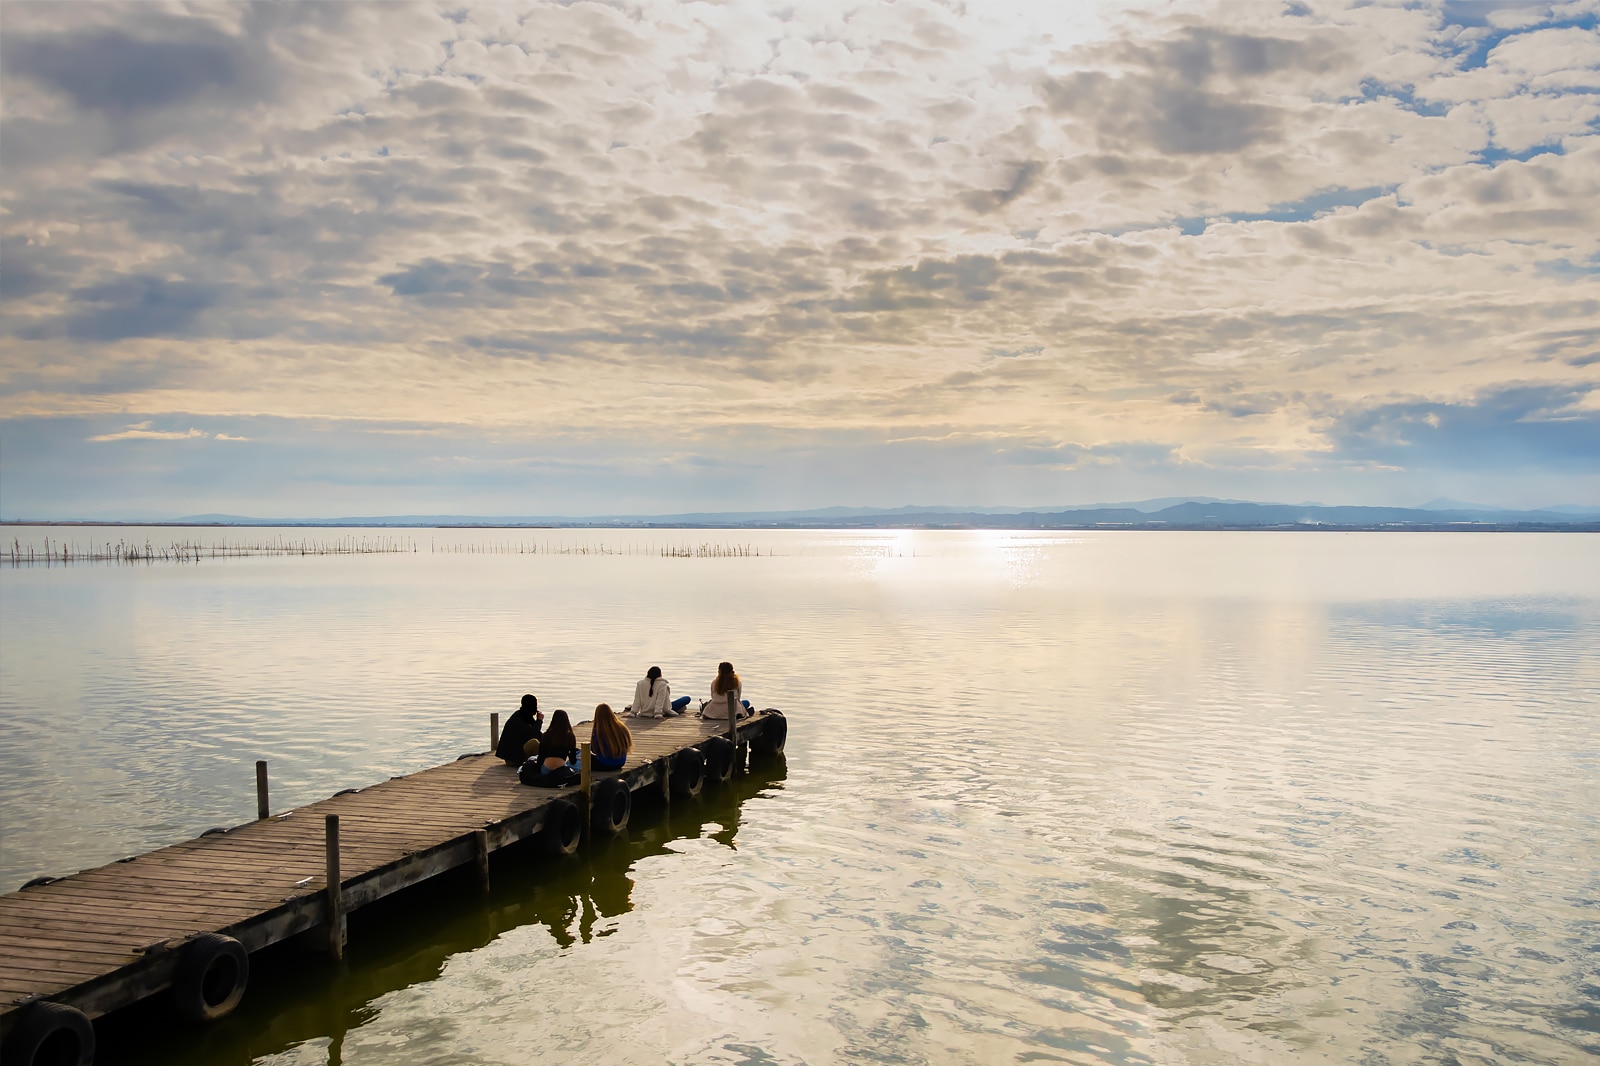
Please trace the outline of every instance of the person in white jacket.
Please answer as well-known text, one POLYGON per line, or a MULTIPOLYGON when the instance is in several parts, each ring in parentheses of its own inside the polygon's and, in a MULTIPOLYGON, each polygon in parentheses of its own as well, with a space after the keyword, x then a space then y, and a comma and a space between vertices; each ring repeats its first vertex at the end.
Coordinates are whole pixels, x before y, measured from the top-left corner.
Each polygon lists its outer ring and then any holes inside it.
POLYGON ((659 667, 653 666, 647 671, 646 676, 637 683, 634 700, 631 706, 631 713, 638 717, 655 718, 672 717, 676 712, 672 712, 669 683, 663 678, 659 667))
POLYGON ((728 696, 731 691, 739 719, 749 715, 750 711, 741 704, 742 685, 730 662, 721 662, 718 668, 718 673, 711 685, 711 699, 702 707, 702 718, 727 720, 728 716, 728 696))

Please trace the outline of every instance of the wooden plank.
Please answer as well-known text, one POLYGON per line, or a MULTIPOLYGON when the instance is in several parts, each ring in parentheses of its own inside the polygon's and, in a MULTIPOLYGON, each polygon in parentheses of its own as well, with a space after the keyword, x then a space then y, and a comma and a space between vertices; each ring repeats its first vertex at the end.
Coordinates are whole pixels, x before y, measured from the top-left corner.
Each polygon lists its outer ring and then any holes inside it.
POLYGON ((285 873, 260 864, 238 864, 219 862, 200 867, 148 867, 132 870, 124 876, 115 878, 104 875, 88 875, 71 883, 71 892, 41 899, 71 899, 79 895, 104 896, 110 893, 115 898, 137 885, 141 890, 159 893, 165 891, 178 897, 186 890, 192 891, 196 884, 196 873, 208 871, 219 874, 226 873, 255 876, 229 881, 214 880, 206 889, 206 895, 215 898, 226 898, 241 894, 258 895, 263 888, 272 886, 289 887, 302 878, 296 877, 290 880, 285 873))
POLYGON ((34 934, 7 938, 5 948, 9 959, 36 957, 39 953, 58 951, 67 956, 91 956, 112 955, 121 957, 131 954, 131 949, 109 947, 103 944, 67 941, 51 936, 34 934))
POLYGON ((68 972, 77 974, 80 981, 137 960, 138 956, 130 952, 109 952, 91 953, 61 950, 59 946, 13 947, 9 945, 7 950, 16 952, 6 965, 7 974, 23 974, 45 972, 68 972))
POLYGON ((84 895, 79 897, 48 901, 38 901, 25 911, 9 912, 0 916, 0 927, 24 925, 31 920, 55 916, 69 920, 80 915, 87 917, 96 912, 122 916, 131 921, 164 921, 177 914, 224 911, 237 908, 230 904, 207 903, 195 897, 185 900, 162 898, 128 898, 120 899, 84 895))
POLYGON ((80 913, 38 915, 28 922, 16 924, 8 923, 0 924, 0 940, 13 932, 21 934, 35 933, 78 937, 93 934, 108 942, 127 942, 140 946, 173 936, 175 928, 182 934, 198 930, 191 927, 178 929, 180 923, 172 921, 170 917, 154 918, 124 914, 120 915, 94 914, 92 926, 80 913))

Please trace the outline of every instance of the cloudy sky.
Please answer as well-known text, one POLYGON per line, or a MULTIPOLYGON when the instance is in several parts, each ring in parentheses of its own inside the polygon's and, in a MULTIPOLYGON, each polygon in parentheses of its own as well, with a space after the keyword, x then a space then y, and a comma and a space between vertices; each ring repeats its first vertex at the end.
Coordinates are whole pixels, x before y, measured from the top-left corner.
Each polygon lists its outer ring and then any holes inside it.
POLYGON ((6 4, 0 15, 0 298, 0 517, 50 518, 238 513, 271 517, 412 513, 534 515, 906 504, 1051 505, 1191 493, 1295 501, 1416 504, 1437 496, 1523 506, 1600 502, 1600 4, 970 3, 894 3, 6 4))

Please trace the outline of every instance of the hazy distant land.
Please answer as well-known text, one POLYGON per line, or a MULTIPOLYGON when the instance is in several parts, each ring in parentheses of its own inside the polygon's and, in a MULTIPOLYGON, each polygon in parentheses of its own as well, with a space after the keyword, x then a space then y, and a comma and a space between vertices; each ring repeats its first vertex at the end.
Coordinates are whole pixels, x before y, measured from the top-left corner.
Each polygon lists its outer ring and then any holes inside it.
POLYGON ((274 527, 590 528, 779 529, 867 528, 962 529, 1050 529, 1410 531, 1600 531, 1600 509, 1573 506, 1525 511, 1479 507, 1446 500, 1415 508, 1271 503, 1192 497, 1180 497, 1120 503, 1041 509, 914 506, 895 508, 835 507, 807 510, 747 512, 699 512, 659 515, 537 516, 405 515, 275 519, 223 514, 200 514, 176 518, 117 521, 7 520, 7 525, 269 526, 274 527))

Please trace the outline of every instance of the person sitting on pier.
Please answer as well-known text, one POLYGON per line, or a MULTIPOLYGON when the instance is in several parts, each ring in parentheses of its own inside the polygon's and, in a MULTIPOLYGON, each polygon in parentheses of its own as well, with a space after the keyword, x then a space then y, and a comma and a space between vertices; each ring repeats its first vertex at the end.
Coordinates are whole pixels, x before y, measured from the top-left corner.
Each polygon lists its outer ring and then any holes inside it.
POLYGON ((558 787, 578 779, 579 773, 577 762, 579 754, 576 738, 566 711, 558 709, 552 715, 549 726, 541 735, 538 752, 540 775, 539 784, 550 787, 558 787))
POLYGON ((593 759, 592 768, 596 770, 621 770, 633 745, 631 733, 607 704, 602 703, 597 706, 591 732, 590 751, 593 759))
POLYGON ((527 693, 522 698, 520 707, 508 719, 494 754, 510 766, 519 766, 528 758, 537 754, 542 726, 543 716, 538 710, 536 696, 527 693))
POLYGON ((670 688, 659 667, 653 665, 647 672, 646 676, 637 683, 634 701, 630 706, 631 711, 636 717, 655 718, 671 717, 683 712, 673 708, 670 693, 670 688))
POLYGON ((727 719, 728 713, 729 693, 738 709, 738 717, 743 718, 750 713, 748 707, 742 704, 742 685, 730 662, 719 662, 718 673, 711 685, 711 699, 703 706, 702 717, 713 719, 727 719))

